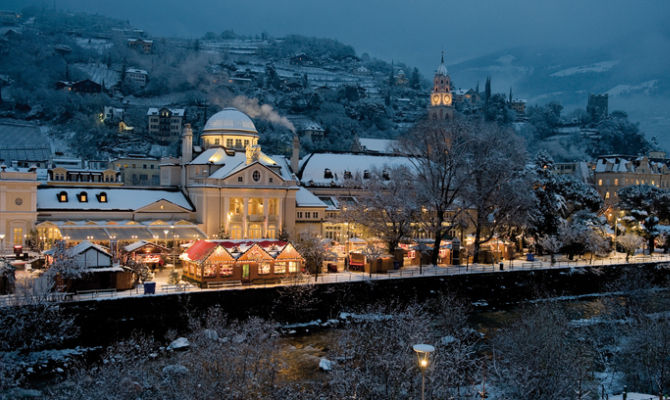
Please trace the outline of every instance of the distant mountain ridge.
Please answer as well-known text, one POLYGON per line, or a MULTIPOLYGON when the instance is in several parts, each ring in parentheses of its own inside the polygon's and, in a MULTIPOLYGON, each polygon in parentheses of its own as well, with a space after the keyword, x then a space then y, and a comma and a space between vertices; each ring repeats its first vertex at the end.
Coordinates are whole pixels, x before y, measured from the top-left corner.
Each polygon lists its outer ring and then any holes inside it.
POLYGON ((588 49, 572 45, 557 47, 528 46, 507 49, 448 66, 456 87, 465 88, 474 87, 478 81, 482 85, 487 76, 491 77, 493 91, 508 94, 511 87, 514 97, 526 99, 529 105, 544 104, 554 100, 561 103, 567 112, 576 108, 585 108, 589 93, 609 93, 609 111, 620 110, 628 113, 632 121, 638 121, 642 130, 650 138, 655 136, 662 147, 670 149, 670 94, 670 57, 665 49, 670 48, 670 34, 665 33, 637 38, 630 37, 596 49, 588 49))

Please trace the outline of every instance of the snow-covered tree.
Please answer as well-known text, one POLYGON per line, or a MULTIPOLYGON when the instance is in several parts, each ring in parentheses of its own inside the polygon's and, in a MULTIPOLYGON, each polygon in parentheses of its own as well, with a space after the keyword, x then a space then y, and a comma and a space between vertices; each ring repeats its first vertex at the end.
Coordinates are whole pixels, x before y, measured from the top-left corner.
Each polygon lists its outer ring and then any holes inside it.
POLYGON ((616 240, 618 245, 625 251, 626 255, 626 263, 629 259, 629 256, 634 255, 635 251, 640 247, 643 241, 642 238, 637 235, 629 233, 618 237, 616 240))
POLYGON ((542 249, 550 254, 551 258, 551 264, 554 265, 555 263, 555 255, 560 251, 563 246, 563 243, 557 235, 544 235, 538 240, 538 244, 542 249))
POLYGON ((594 255, 605 253, 609 248, 609 243, 605 238, 605 221, 593 213, 587 210, 582 210, 577 212, 567 220, 563 221, 559 229, 558 235, 564 243, 564 247, 568 254, 570 259, 576 254, 590 253, 592 262, 594 255))
POLYGON ((618 191, 619 202, 618 206, 625 214, 623 220, 628 229, 638 233, 647 240, 649 252, 652 255, 655 246, 654 241, 659 234, 658 225, 661 219, 666 220, 670 215, 670 194, 666 191, 657 187, 648 185, 636 185, 623 188, 618 191))
POLYGON ((577 212, 584 210, 594 213, 601 209, 603 205, 602 199, 594 188, 572 176, 560 175, 555 171, 553 159, 545 152, 541 151, 536 156, 531 170, 527 172, 533 178, 533 189, 536 199, 536 209, 534 213, 534 222, 532 229, 537 238, 543 235, 554 235, 558 233, 560 227, 577 212))

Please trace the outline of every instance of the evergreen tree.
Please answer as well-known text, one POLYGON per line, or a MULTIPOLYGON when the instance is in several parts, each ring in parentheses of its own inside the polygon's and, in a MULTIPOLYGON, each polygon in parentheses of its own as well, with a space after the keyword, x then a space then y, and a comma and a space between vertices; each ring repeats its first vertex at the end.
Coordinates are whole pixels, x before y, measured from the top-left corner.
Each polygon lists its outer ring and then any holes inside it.
POLYGON ((488 103, 488 102, 491 97, 491 80, 488 76, 485 85, 485 102, 488 103))
POLYGON ((394 86, 394 63, 392 60, 388 83, 390 87, 394 86))
POLYGON ((416 89, 420 89, 420 75, 418 70, 419 69, 415 67, 412 72, 409 83, 411 88, 416 89))

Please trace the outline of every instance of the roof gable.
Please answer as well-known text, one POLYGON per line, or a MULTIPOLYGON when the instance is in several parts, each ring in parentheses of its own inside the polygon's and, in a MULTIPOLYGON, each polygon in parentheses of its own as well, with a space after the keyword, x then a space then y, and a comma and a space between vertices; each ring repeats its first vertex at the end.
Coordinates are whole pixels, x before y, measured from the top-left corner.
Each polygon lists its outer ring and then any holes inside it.
POLYGON ((169 201, 164 199, 161 199, 157 201, 135 210, 137 212, 157 212, 161 213, 178 212, 185 212, 189 211, 187 209, 169 201))
POLYGON ((292 244, 288 243, 276 257, 277 260, 303 260, 304 262, 304 259, 297 251, 293 246, 292 244))
POLYGON ((259 243, 254 243, 249 249, 240 256, 238 258, 239 261, 250 261, 254 262, 265 261, 271 261, 275 259, 257 244, 259 243))

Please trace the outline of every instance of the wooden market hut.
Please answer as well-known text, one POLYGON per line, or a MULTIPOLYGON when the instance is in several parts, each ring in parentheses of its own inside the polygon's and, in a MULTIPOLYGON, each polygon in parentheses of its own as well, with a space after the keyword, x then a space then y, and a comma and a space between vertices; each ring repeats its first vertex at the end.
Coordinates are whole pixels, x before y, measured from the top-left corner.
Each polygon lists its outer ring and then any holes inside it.
POLYGON ((126 263, 130 261, 140 262, 145 264, 153 269, 162 265, 164 257, 168 257, 170 254, 170 249, 164 246, 148 241, 141 240, 123 247, 125 254, 123 260, 126 263))
POLYGON ((275 240, 244 240, 240 241, 222 240, 199 240, 186 250, 180 257, 184 264, 183 275, 185 279, 192 281, 203 287, 214 287, 226 283, 263 283, 278 282, 282 279, 299 272, 304 264, 304 259, 289 242, 275 240))

